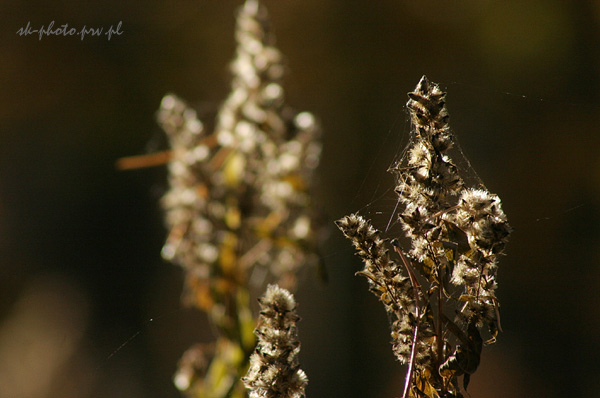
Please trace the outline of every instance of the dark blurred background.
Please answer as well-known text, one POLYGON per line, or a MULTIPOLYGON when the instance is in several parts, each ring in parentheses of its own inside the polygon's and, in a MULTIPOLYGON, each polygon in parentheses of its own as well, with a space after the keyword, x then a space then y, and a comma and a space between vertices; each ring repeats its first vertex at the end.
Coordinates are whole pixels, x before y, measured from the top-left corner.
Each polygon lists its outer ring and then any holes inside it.
MULTIPOLYGON (((289 105, 316 113, 324 129, 324 148, 316 197, 332 230, 323 250, 330 281, 326 286, 307 273, 298 292, 302 364, 310 379, 308 397, 397 397, 402 393, 403 369, 392 359, 387 317, 363 279, 353 275, 361 266, 350 245, 334 227, 332 221, 357 210, 385 225, 394 210, 393 178, 386 171, 408 140, 406 97, 424 73, 447 91, 451 125, 474 169, 492 192, 497 193, 515 230, 498 273, 503 330, 497 344, 486 348, 469 390, 472 397, 599 397, 600 315, 600 133, 600 2, 591 0, 418 1, 264 0, 289 68, 285 86, 289 105)), ((194 342, 213 339, 202 314, 180 307, 181 270, 161 260, 159 252, 166 233, 158 201, 167 186, 164 167, 124 172, 115 169, 115 161, 123 156, 150 153, 167 147, 153 116, 164 94, 173 91, 190 102, 209 123, 229 88, 228 65, 234 53, 234 15, 242 0, 47 2, 32 0, 0 3, 0 396, 4 398, 180 397, 171 381, 180 354, 194 342), (53 21, 73 27, 111 27, 122 21, 122 35, 99 38, 19 36, 16 32, 29 23, 34 30, 53 21)))

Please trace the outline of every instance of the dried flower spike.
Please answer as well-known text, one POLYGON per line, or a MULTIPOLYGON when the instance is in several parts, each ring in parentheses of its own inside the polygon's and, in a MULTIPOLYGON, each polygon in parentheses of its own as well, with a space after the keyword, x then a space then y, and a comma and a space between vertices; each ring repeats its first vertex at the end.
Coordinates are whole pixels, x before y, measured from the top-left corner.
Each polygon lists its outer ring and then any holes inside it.
MULTIPOLYGON (((266 9, 256 0, 247 0, 238 12, 235 36, 237 44, 236 55, 231 65, 232 77, 231 92, 218 111, 215 129, 212 133, 205 130, 195 111, 172 93, 164 97, 158 112, 158 121, 167 134, 172 149, 169 166, 169 190, 161 200, 166 213, 166 223, 170 231, 162 252, 164 258, 184 268, 186 280, 185 302, 207 312, 219 335, 210 363, 206 369, 193 365, 195 361, 183 361, 176 378, 177 386, 191 395, 219 398, 241 398, 246 392, 239 378, 246 372, 249 356, 255 347, 254 322, 250 307, 250 297, 262 291, 267 283, 276 282, 289 289, 295 289, 297 272, 302 266, 318 265, 316 226, 309 192, 314 171, 319 162, 321 146, 319 140, 320 130, 314 116, 307 112, 296 112, 286 105, 282 81, 284 69, 283 56, 275 46, 266 9)), ((287 384, 299 390, 306 377, 299 371, 287 384)), ((295 338, 295 329, 289 329, 289 336, 295 338)), ((198 350, 191 352, 198 357, 198 350)))
POLYGON ((301 264, 316 265, 316 229, 309 192, 313 173, 319 161, 321 145, 318 141, 320 130, 313 116, 307 112, 297 113, 285 104, 282 83, 284 67, 281 54, 274 44, 274 38, 270 31, 267 11, 259 2, 249 0, 241 8, 237 17, 236 40, 238 44, 235 58, 231 65, 233 77, 231 93, 218 112, 214 134, 207 134, 194 111, 172 93, 163 99, 158 115, 159 122, 168 135, 172 150, 172 159, 169 165, 170 191, 162 198, 170 233, 162 253, 164 258, 180 265, 186 269, 189 301, 208 311, 214 307, 215 295, 232 285, 252 285, 263 290, 263 279, 275 281, 291 289, 295 287, 295 275, 301 264))
POLYGON ((290 292, 275 285, 269 285, 265 294, 259 301, 261 309, 258 325, 255 331, 258 341, 255 351, 250 358, 250 367, 247 374, 243 379, 244 383, 249 391, 250 398, 298 398, 304 395, 305 388, 308 382, 306 374, 300 369, 298 356, 300 349, 300 343, 297 336, 296 322, 300 319, 296 313, 296 304, 293 296, 290 292))
POLYGON ((488 334, 490 343, 494 341, 499 329, 498 301, 495 295, 497 263, 511 230, 497 196, 488 192, 483 185, 469 187, 449 155, 455 141, 449 126, 444 92, 423 75, 414 92, 409 93, 408 107, 413 128, 411 140, 402 159, 389 169, 396 175, 395 191, 402 206, 397 220, 406 235, 393 240, 390 245, 397 254, 403 266, 399 267, 389 256, 388 243, 368 221, 357 215, 347 216, 337 222, 338 227, 352 241, 366 267, 358 273, 368 278, 371 290, 384 304, 391 320, 393 350, 398 360, 408 365, 403 397, 462 397, 457 377, 463 376, 463 385, 466 390, 470 376, 478 367, 483 343, 482 333, 488 334), (407 238, 411 248, 405 253, 399 242, 407 238))

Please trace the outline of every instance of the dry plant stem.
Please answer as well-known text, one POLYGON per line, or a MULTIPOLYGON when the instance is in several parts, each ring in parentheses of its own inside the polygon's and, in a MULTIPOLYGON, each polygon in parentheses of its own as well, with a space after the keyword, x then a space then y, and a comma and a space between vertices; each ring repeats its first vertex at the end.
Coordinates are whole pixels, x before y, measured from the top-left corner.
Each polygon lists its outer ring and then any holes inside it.
POLYGON ((419 331, 419 327, 418 323, 414 326, 413 341, 411 348, 410 358, 409 360, 407 372, 405 378, 405 383, 402 398, 408 398, 408 396, 413 379, 413 371, 415 358, 416 348, 416 343, 419 331))
POLYGON ((163 151, 149 154, 123 157, 117 160, 115 167, 119 170, 130 170, 151 167, 159 166, 163 166, 168 163, 171 159, 171 151, 163 151))
POLYGON ((420 292, 421 288, 416 277, 413 272, 411 267, 401 250, 398 246, 394 245, 395 251, 399 254, 403 264, 409 276, 413 289, 416 309, 415 314, 417 320, 414 329, 413 337, 411 346, 411 350, 405 382, 403 394, 402 398, 407 398, 408 396, 410 386, 412 382, 413 376, 414 360, 415 362, 416 345, 419 329, 420 310, 421 306, 418 292, 420 292))
MULTIPOLYGON (((442 328, 443 324, 442 319, 444 302, 443 297, 443 290, 439 282, 443 279, 442 271, 443 273, 443 268, 438 262, 437 258, 433 257, 433 260, 436 265, 435 269, 437 274, 432 287, 437 293, 438 305, 438 315, 436 325, 436 341, 437 357, 438 361, 435 366, 439 368, 441 364, 440 360, 443 358, 443 341, 444 341, 442 328)), ((428 240, 429 251, 433 253, 433 248, 430 242, 428 240)))

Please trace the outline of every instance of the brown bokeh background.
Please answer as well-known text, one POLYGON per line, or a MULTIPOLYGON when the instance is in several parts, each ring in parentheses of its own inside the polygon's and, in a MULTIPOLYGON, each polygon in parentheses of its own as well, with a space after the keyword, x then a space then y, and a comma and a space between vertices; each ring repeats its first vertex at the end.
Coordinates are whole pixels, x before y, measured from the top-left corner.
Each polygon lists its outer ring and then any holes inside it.
MULTIPOLYGON (((406 95, 424 73, 447 90, 451 124, 474 169, 492 192, 498 193, 515 230, 498 273, 503 332, 497 344, 484 349, 482 363, 469 388, 472 397, 599 397, 600 311, 600 2, 591 0, 418 1, 266 0, 280 47, 290 66, 285 88, 289 104, 316 113, 324 127, 324 146, 316 197, 332 233, 322 248, 330 282, 324 286, 308 271, 298 292, 302 364, 310 379, 308 397, 398 397, 404 373, 391 354, 387 321, 383 308, 367 290, 365 279, 352 275, 361 265, 331 221, 357 210, 385 225, 394 209, 393 178, 385 171, 405 146, 409 130, 405 107, 406 95)), ((0 6, 0 394, 5 398, 179 397, 170 380, 180 354, 193 342, 213 339, 202 315, 180 307, 181 270, 159 259, 165 233, 158 201, 166 186, 164 167, 125 172, 114 169, 117 158, 165 149, 165 139, 153 119, 163 94, 173 91, 193 104, 208 124, 229 89, 228 64, 234 53, 234 13, 242 0, 50 2, 5 0, 0 6), (29 22, 34 29, 54 20, 56 25, 108 27, 122 21, 123 34, 112 38, 21 37, 15 32, 29 22)))

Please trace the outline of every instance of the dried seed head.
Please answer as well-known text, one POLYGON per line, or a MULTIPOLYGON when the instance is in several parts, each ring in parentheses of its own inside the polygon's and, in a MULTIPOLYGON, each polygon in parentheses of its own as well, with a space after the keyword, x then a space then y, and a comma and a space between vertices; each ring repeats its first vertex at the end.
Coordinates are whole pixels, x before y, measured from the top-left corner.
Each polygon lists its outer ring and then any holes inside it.
POLYGON ((412 122, 416 129, 416 133, 431 143, 436 151, 444 152, 452 146, 452 136, 448 124, 448 113, 445 107, 445 99, 446 93, 442 92, 438 85, 430 82, 424 75, 417 85, 415 91, 408 94, 410 99, 407 103, 407 107, 410 112, 412 122))
MULTIPOLYGON (((418 309, 416 308, 415 295, 421 295, 420 291, 414 289, 409 278, 401 268, 389 257, 386 241, 380 237, 380 232, 373 227, 370 222, 358 215, 353 214, 336 221, 338 228, 353 242, 358 254, 364 261, 364 269, 356 273, 367 278, 372 293, 376 295, 384 305, 392 321, 391 335, 394 354, 399 361, 405 364, 409 361, 413 336, 412 326, 414 327, 418 309)), ((429 360, 431 356, 427 353, 431 350, 424 345, 416 350, 422 361, 429 360)), ((428 332, 429 325, 423 324, 419 336, 428 332)))
POLYGON ((301 347, 297 337, 296 322, 300 319, 296 313, 296 304, 293 296, 290 292, 275 285, 269 285, 265 294, 260 300, 261 311, 255 333, 259 339, 254 353, 250 356, 250 367, 243 381, 249 391, 250 398, 298 398, 304 395, 304 391, 308 381, 305 373, 300 369, 298 355, 301 347))
MULTIPOLYGON (((159 122, 167 134, 172 150, 172 160, 169 166, 170 189, 162 200, 170 233, 162 252, 165 258, 180 265, 189 271, 188 285, 203 285, 203 291, 213 296, 222 289, 215 288, 219 280, 225 279, 236 284, 250 283, 252 290, 262 290, 267 282, 278 281, 293 290, 297 271, 302 266, 315 266, 320 262, 316 253, 318 224, 315 220, 310 193, 314 172, 319 162, 321 147, 319 140, 320 129, 313 115, 307 112, 296 112, 286 105, 282 81, 283 57, 275 45, 266 8, 257 0, 245 2, 239 11, 236 28, 237 54, 231 65, 232 77, 231 92, 219 110, 213 135, 206 135, 196 113, 177 97, 170 94, 163 99, 158 115, 159 122)), ((192 301, 207 295, 191 292, 192 301)), ((203 300, 210 306, 214 300, 203 300)))
POLYGON ((450 150, 455 142, 448 123, 449 116, 445 106, 445 93, 424 76, 410 95, 407 105, 413 126, 413 132, 404 156, 389 170, 396 175, 395 191, 399 198, 398 222, 410 244, 408 256, 403 253, 397 240, 392 241, 404 265, 402 270, 390 259, 385 241, 371 224, 355 213, 336 222, 346 237, 352 241, 365 266, 358 274, 368 277, 370 289, 384 304, 391 320, 393 352, 402 363, 408 364, 407 382, 404 396, 461 396, 457 378, 463 374, 465 387, 479 362, 482 339, 478 328, 487 328, 493 339, 500 328, 498 316, 498 302, 495 296, 497 263, 511 230, 498 197, 488 192, 481 183, 478 189, 469 188, 450 156, 450 150))

